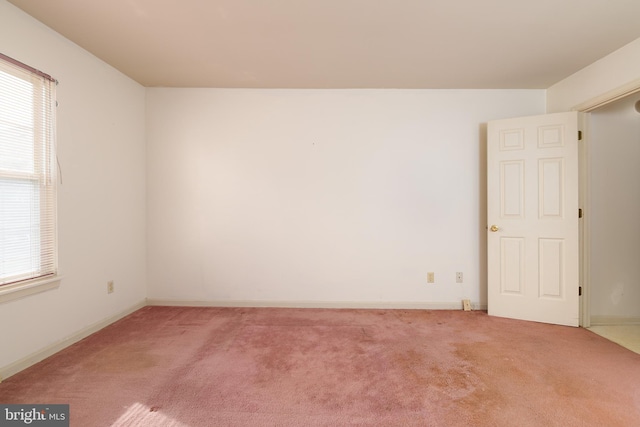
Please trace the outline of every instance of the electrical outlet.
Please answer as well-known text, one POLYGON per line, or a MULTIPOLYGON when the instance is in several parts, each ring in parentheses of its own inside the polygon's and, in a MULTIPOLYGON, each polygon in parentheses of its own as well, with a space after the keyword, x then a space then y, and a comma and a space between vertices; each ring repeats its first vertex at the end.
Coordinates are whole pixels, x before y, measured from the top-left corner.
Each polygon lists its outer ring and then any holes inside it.
POLYGON ((463 283, 463 272, 456 272, 456 283, 463 283))
POLYGON ((107 284, 107 293, 110 294, 114 292, 114 282, 112 281, 108 281, 107 284))
POLYGON ((435 277, 434 272, 428 272, 427 275, 427 283, 435 283, 435 277))
POLYGON ((471 311, 471 304, 469 299, 464 299, 463 302, 463 310, 466 311, 471 311))

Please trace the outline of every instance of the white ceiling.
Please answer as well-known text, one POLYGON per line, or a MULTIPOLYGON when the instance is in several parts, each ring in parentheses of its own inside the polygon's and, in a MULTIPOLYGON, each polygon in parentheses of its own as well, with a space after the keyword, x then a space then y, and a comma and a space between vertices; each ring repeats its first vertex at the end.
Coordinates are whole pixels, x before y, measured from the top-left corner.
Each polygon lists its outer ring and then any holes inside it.
POLYGON ((189 87, 312 88, 546 88, 640 36, 640 0, 46 0, 8 0, 12 3, 145 86, 189 87))

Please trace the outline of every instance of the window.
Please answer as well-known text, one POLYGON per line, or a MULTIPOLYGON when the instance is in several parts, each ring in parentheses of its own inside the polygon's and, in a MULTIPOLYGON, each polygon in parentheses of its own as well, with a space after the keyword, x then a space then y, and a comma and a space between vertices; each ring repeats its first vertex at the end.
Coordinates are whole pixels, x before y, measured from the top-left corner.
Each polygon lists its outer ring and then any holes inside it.
POLYGON ((57 270, 55 119, 55 80, 49 76, 10 58, 0 54, 0 296, 9 291, 20 291, 47 282, 56 277, 57 270))

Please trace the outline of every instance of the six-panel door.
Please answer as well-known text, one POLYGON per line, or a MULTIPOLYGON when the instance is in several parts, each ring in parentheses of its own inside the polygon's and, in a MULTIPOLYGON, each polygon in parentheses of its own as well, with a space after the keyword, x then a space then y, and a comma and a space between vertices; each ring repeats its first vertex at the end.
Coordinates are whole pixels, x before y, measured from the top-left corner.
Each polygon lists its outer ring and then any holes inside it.
POLYGON ((578 112, 571 112, 493 121, 488 123, 487 169, 488 179, 488 307, 490 315, 565 325, 578 326, 579 308, 578 288, 579 272, 578 193, 578 112))

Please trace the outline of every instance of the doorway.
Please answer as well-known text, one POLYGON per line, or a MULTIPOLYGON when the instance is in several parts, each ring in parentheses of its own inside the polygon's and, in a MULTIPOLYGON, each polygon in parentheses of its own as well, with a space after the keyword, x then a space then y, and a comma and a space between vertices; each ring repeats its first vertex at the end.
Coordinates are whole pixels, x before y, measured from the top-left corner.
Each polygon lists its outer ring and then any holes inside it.
POLYGON ((587 314, 584 324, 592 331, 624 346, 640 353, 640 185, 640 93, 636 93, 592 110, 589 119, 588 148, 584 160, 586 164, 587 195, 585 209, 588 231, 584 257, 585 262, 584 271, 589 287, 586 301, 587 314))

